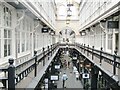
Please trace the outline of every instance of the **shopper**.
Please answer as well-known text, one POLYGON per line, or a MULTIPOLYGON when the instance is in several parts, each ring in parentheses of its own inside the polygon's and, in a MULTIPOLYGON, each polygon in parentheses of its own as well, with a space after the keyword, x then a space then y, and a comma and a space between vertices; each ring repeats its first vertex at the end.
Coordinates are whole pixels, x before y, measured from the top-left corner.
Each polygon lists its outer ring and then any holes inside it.
POLYGON ((70 70, 70 61, 68 61, 68 67, 70 70))
POLYGON ((63 89, 64 87, 65 89, 66 81, 68 78, 67 74, 65 72, 62 76, 63 85, 63 89))

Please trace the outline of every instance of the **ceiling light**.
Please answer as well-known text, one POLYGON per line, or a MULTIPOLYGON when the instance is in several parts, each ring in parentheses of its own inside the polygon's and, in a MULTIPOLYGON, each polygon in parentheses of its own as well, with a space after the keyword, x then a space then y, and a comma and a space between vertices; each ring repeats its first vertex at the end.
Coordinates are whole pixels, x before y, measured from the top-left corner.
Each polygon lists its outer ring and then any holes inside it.
POLYGON ((66 21, 66 24, 69 24, 70 22, 70 20, 68 18, 66 21))
POLYGON ((67 15, 68 17, 72 16, 72 12, 70 8, 67 10, 67 15))

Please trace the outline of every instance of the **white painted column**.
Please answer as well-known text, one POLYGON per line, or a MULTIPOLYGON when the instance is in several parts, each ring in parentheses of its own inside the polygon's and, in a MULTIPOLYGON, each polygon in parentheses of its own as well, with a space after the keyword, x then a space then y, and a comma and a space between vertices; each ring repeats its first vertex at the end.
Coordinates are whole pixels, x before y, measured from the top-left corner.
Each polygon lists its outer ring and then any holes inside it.
MULTIPOLYGON (((5 29, 1 28, 1 47, 4 47, 4 40, 3 41, 4 37, 4 30, 5 29)), ((4 48, 1 50, 1 59, 0 64, 2 64, 7 61, 4 60, 4 48)))
POLYGON ((107 52, 108 46, 108 31, 107 26, 107 22, 106 20, 106 24, 105 29, 106 31, 105 38, 106 36, 105 40, 104 44, 105 42, 105 50, 104 48, 105 52, 107 52))
POLYGON ((45 37, 44 33, 42 33, 42 38, 43 36, 42 41, 42 49, 45 45, 44 43, 45 39, 44 41, 45 37))
POLYGON ((34 35, 33 31, 30 35, 31 41, 30 40, 31 45, 30 50, 31 48, 31 55, 33 56, 34 55, 33 51, 34 53, 34 37, 33 33, 34 35))
POLYGON ((107 47, 107 33, 104 33, 105 37, 104 35, 105 38, 104 39, 104 50, 106 53, 107 47))
MULTIPOLYGON (((120 55, 120 14, 119 16, 119 44, 118 51, 118 55, 120 55)), ((120 86, 120 69, 118 69, 118 74, 119 84, 120 86)))
POLYGON ((34 41, 35 43, 34 38, 34 28, 35 28, 33 23, 35 22, 32 22, 32 30, 30 35, 31 41, 30 40, 31 45, 31 49, 30 47, 31 51, 31 56, 35 55, 34 54, 34 41))
POLYGON ((113 33, 112 40, 112 54, 114 54, 115 46, 115 29, 113 29, 113 33))
MULTIPOLYGON (((13 26, 12 35, 12 58, 15 58, 17 61, 18 56, 18 52, 17 41, 17 33, 18 35, 17 30, 19 29, 17 25, 17 16, 15 11, 11 12, 13 13, 12 16, 12 28, 13 26)), ((16 60, 15 63, 16 65, 16 60)))
MULTIPOLYGON (((1 28, 1 47, 4 47, 4 39, 3 41, 4 37, 4 28, 1 28)), ((0 65, 4 63, 5 62, 4 57, 4 49, 5 48, 1 49, 1 58, 0 65)), ((1 9, 1 21, 2 23, 3 22, 2 24, 1 22, 1 27, 2 26, 4 25, 4 18, 3 15, 4 15, 3 11, 4 13, 3 9, 1 9)), ((2 4, 0 8, 4 8, 3 7, 2 4)))

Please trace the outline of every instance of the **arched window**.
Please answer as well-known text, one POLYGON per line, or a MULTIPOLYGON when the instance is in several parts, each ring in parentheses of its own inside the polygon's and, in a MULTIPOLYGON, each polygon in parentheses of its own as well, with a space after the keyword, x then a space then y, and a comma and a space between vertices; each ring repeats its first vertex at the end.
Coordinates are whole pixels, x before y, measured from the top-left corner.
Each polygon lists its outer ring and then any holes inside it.
POLYGON ((10 9, 8 7, 4 6, 4 26, 11 27, 12 17, 10 9))

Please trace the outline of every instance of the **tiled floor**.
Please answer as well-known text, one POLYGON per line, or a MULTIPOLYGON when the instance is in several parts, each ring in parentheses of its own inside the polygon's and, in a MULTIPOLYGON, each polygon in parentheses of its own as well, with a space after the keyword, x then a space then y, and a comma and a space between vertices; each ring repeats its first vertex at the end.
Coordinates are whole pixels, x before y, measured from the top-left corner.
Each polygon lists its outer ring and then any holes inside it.
MULTIPOLYGON (((67 88, 72 89, 80 89, 81 90, 83 87, 80 80, 77 80, 74 73, 73 74, 72 65, 69 70, 69 68, 65 69, 63 69, 62 67, 61 72, 59 76, 59 81, 57 81, 57 86, 58 90, 60 88, 62 88, 62 79, 61 78, 64 72, 66 72, 67 76, 68 76, 68 80, 66 82, 66 89, 69 89, 67 88)), ((70 60, 70 57, 69 57, 66 55, 62 58, 68 61, 69 58, 70 60)))

